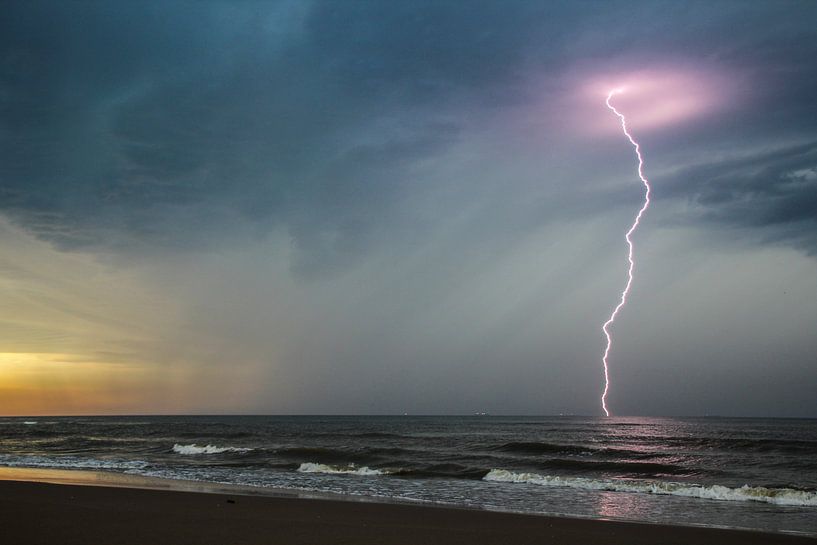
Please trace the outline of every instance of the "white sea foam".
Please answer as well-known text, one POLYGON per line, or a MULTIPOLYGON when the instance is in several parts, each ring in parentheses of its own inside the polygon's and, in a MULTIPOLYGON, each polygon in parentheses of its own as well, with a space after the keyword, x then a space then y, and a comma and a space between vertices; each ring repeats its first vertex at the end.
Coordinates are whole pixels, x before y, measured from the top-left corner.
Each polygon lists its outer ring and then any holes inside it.
POLYGON ((240 453, 254 450, 250 448, 234 447, 223 447, 209 444, 204 446, 199 446, 195 444, 183 445, 177 443, 172 448, 173 452, 183 455, 217 454, 227 452, 236 452, 240 453))
POLYGON ((24 421, 23 424, 26 425, 35 425, 39 423, 36 421, 24 421))
POLYGON ((500 469, 493 469, 482 479, 487 481, 521 483, 525 483, 546 486, 575 488, 580 489, 681 496, 695 498, 730 501, 752 501, 791 506, 817 506, 817 492, 804 491, 787 488, 772 488, 744 486, 735 488, 718 485, 708 486, 675 482, 645 481, 601 480, 576 477, 565 477, 542 475, 534 473, 518 473, 500 469))
POLYGON ((388 473, 386 471, 374 469, 364 466, 358 467, 353 464, 346 466, 335 466, 309 462, 300 464, 297 471, 303 473, 345 474, 367 476, 383 475, 388 473))
POLYGON ((69 456, 55 456, 51 457, 32 455, 28 456, 0 455, 0 466, 11 467, 25 467, 71 469, 108 470, 139 470, 148 466, 147 462, 139 460, 107 460, 69 456))

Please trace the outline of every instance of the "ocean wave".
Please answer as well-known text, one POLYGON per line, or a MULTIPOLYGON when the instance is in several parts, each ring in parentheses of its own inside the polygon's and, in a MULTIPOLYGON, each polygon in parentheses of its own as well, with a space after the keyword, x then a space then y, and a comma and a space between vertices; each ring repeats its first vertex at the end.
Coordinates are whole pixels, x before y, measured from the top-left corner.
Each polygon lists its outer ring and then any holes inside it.
POLYGON ((572 444, 541 442, 510 442, 491 448, 491 450, 516 454, 528 454, 532 455, 545 454, 553 454, 579 456, 623 457, 641 460, 661 457, 662 453, 658 452, 639 450, 632 450, 620 448, 602 447, 572 444))
POLYGON ((323 460, 340 460, 347 459, 354 454, 347 450, 315 446, 289 446, 272 450, 275 454, 291 458, 294 457, 300 457, 319 458, 323 460))
POLYGON ((326 464, 344 464, 353 463, 358 465, 381 464, 388 460, 392 460, 396 457, 403 458, 422 455, 424 451, 394 447, 335 448, 316 446, 287 446, 271 449, 272 454, 286 459, 298 461, 307 459, 326 464))
POLYGON ((577 445, 561 444, 541 442, 510 442, 494 448, 494 450, 505 452, 532 454, 552 453, 588 455, 597 453, 600 449, 577 445))
POLYGON ((761 452, 782 452, 802 454, 817 454, 817 441, 810 440, 772 439, 721 439, 715 442, 726 449, 753 450, 761 452))
POLYGON ((414 468, 404 467, 390 472, 389 474, 406 478, 446 478, 476 480, 480 480, 488 473, 487 469, 477 467, 467 466, 455 463, 441 463, 439 464, 430 464, 414 468))
POLYGON ((204 446, 199 446, 195 444, 183 445, 176 443, 171 450, 178 454, 187 455, 218 454, 228 452, 233 452, 240 453, 249 452, 253 450, 252 448, 234 447, 223 447, 209 444, 204 446))
POLYGON ((148 441, 142 439, 130 437, 119 437, 77 436, 57 437, 46 434, 29 434, 25 439, 28 445, 42 451, 69 454, 79 454, 88 451, 105 451, 111 448, 120 448, 124 446, 130 446, 134 450, 143 450, 152 446, 163 450, 165 445, 153 445, 148 441))
POLYGON ((627 461, 596 461, 580 459, 564 459, 556 458, 537 461, 537 466, 546 469, 563 469, 586 472, 609 472, 632 475, 652 476, 665 475, 687 476, 696 474, 695 470, 677 465, 651 462, 627 461))
POLYGON ((386 470, 372 469, 366 466, 358 467, 353 464, 345 466, 336 466, 310 462, 306 463, 302 463, 297 470, 298 472, 305 473, 341 474, 367 476, 372 476, 388 474, 386 470))
POLYGON ((29 456, 0 455, 0 466, 11 467, 21 467, 67 469, 112 470, 138 470, 149 466, 148 462, 137 460, 108 460, 67 456, 60 456, 50 457, 33 455, 29 456))
POLYGON ((406 436, 398 434, 386 432, 361 432, 357 433, 349 434, 349 437, 366 438, 402 438, 406 436))
POLYGON ((817 454, 817 440, 801 439, 770 438, 732 437, 698 437, 654 435, 644 435, 637 438, 640 443, 698 451, 703 450, 729 451, 734 450, 764 452, 778 452, 794 454, 817 454))
POLYGON ((533 484, 545 486, 575 488, 579 489, 680 496, 694 498, 728 501, 752 501, 791 506, 817 506, 817 492, 783 488, 752 487, 747 485, 736 488, 719 485, 709 486, 671 482, 602 480, 576 477, 565 477, 542 475, 534 473, 518 473, 500 469, 493 469, 482 479, 486 481, 533 484))

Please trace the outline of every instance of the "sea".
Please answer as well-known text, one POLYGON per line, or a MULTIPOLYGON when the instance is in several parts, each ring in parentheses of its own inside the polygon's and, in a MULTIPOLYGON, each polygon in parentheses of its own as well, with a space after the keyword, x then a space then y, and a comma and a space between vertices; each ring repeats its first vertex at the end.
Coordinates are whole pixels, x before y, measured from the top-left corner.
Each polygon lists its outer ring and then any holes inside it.
POLYGON ((476 415, 472 416, 162 416, 0 418, 0 466, 104 471, 187 481, 238 485, 271 494, 294 491, 342 496, 367 501, 404 502, 534 514, 749 529, 817 536, 817 419, 589 417, 517 417, 476 415))

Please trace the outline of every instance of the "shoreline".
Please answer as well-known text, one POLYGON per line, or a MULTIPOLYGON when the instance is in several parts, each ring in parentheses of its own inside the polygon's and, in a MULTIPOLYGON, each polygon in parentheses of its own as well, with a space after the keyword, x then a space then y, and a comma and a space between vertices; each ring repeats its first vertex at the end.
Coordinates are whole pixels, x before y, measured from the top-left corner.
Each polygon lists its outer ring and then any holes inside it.
POLYGON ((480 544, 501 542, 536 543, 682 544, 716 543, 729 544, 817 544, 817 536, 695 525, 678 525, 490 510, 362 496, 351 496, 286 489, 272 489, 196 481, 185 481, 111 472, 33 468, 0 468, 0 523, 14 543, 52 543, 57 536, 69 536, 63 543, 105 542, 113 545, 145 542, 174 543, 194 540, 198 543, 264 543, 264 531, 280 532, 280 525, 290 528, 276 543, 359 543, 363 544, 458 543, 480 544), (165 540, 159 535, 141 533, 141 523, 152 525, 159 518, 167 531, 165 540), (212 528, 215 513, 220 525, 232 528, 236 535, 225 535, 212 528), (77 528, 73 520, 94 519, 92 525, 77 528), (131 528, 134 512, 146 518, 131 528), (225 516, 227 506, 238 517, 225 516), (222 542, 208 538, 217 534, 222 542), (312 527, 319 522, 320 531, 312 527))

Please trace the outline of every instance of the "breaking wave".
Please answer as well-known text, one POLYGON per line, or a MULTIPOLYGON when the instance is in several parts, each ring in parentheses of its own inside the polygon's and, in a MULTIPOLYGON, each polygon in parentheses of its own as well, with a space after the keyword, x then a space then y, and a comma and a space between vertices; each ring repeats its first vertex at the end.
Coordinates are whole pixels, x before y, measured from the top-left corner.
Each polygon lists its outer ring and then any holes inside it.
POLYGON ((71 456, 58 456, 50 457, 34 455, 23 456, 7 455, 0 455, 0 466, 7 467, 71 469, 104 470, 140 470, 149 466, 148 462, 139 460, 125 460, 99 459, 71 456))
POLYGON ((783 488, 752 487, 747 485, 737 488, 715 485, 708 486, 672 482, 599 480, 587 478, 550 476, 533 473, 517 473, 500 469, 493 469, 482 479, 487 481, 534 484, 545 486, 574 488, 579 489, 681 496, 695 498, 728 501, 752 501, 791 506, 817 506, 817 492, 783 488))
POLYGON ((298 472, 305 473, 341 474, 371 476, 389 474, 384 470, 372 469, 366 466, 358 467, 353 464, 345 466, 336 466, 310 462, 306 463, 302 463, 297 470, 298 472))
POLYGON ((228 452, 233 452, 240 453, 252 451, 252 448, 230 447, 223 447, 212 445, 199 446, 195 444, 183 445, 176 443, 171 450, 178 454, 187 455, 218 454, 228 452))

